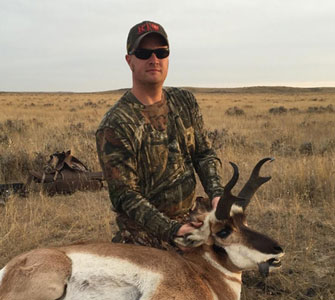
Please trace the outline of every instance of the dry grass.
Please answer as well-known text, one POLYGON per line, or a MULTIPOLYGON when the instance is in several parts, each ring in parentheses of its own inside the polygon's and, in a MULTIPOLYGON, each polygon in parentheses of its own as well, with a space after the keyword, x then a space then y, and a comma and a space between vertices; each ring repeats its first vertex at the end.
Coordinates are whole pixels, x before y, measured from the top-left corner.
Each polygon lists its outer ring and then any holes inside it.
MULTIPOLYGON (((240 167, 241 177, 236 190, 241 186, 255 163, 262 157, 271 156, 276 158, 275 162, 264 166, 263 174, 272 174, 272 180, 259 191, 248 208, 249 225, 279 240, 286 250, 282 269, 263 280, 257 272, 246 272, 243 279, 244 283, 241 299, 334 299, 335 239, 335 129, 335 89, 274 89, 256 88, 231 90, 197 90, 196 94, 214 144, 223 163, 223 176, 226 181, 232 173, 227 161, 234 161, 240 167)), ((121 94, 121 92, 88 94, 0 93, 1 114, 0 119, 0 182, 25 181, 28 169, 38 169, 52 152, 69 149, 93 170, 100 170, 96 154, 94 133, 103 115, 121 94)), ((76 193, 70 196, 47 197, 37 192, 31 193, 28 198, 11 197, 0 210, 0 268, 12 257, 22 252, 36 247, 62 245, 84 240, 98 240, 109 241, 113 233, 113 215, 106 190, 95 193, 76 193)), ((204 192, 199 188, 199 194, 204 192)))

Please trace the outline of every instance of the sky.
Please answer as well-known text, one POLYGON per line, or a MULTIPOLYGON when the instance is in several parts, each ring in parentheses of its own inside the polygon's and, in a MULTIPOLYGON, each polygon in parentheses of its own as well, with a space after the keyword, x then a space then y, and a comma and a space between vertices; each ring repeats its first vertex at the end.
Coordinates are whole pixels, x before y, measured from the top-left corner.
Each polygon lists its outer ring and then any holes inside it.
POLYGON ((150 20, 162 24, 168 34, 171 52, 168 78, 165 83, 166 86, 222 87, 268 86, 279 85, 303 87, 328 86, 335 87, 335 0, 170 0, 166 1, 148 0, 144 1, 124 0, 0 0, 0 91, 59 91, 90 92, 111 90, 131 87, 131 73, 125 60, 127 35, 132 26, 144 20, 150 20))

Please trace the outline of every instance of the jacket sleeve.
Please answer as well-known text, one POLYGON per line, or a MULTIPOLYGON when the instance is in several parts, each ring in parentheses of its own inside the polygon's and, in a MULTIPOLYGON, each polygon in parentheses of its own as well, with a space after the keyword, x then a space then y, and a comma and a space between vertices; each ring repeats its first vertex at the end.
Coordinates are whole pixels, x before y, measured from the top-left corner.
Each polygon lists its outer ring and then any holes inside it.
POLYGON ((145 230, 162 239, 162 240, 171 241, 181 226, 177 221, 172 220, 159 211, 141 194, 140 181, 137 170, 137 165, 136 154, 133 140, 125 127, 117 126, 114 127, 105 127, 99 128, 96 134, 97 151, 102 169, 106 180, 108 184, 110 198, 115 210, 120 213, 124 213, 130 218, 142 226, 145 230))
POLYGON ((195 149, 192 158, 194 167, 198 175, 204 189, 207 195, 212 199, 217 196, 221 196, 224 188, 221 183, 222 179, 220 175, 221 162, 214 150, 211 146, 207 136, 202 115, 198 104, 193 94, 189 93, 188 97, 190 97, 190 107, 189 111, 192 125, 194 129, 195 149))

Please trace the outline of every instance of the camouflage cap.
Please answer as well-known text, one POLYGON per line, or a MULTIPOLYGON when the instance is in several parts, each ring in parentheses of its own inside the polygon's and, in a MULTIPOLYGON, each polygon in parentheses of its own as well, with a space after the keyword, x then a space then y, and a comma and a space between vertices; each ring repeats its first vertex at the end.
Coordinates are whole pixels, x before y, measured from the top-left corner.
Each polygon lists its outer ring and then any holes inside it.
POLYGON ((150 21, 144 21, 138 24, 137 24, 130 29, 127 40, 127 53, 129 54, 138 47, 142 39, 147 35, 152 33, 156 33, 163 37, 168 45, 169 45, 167 35, 164 29, 160 24, 150 21))

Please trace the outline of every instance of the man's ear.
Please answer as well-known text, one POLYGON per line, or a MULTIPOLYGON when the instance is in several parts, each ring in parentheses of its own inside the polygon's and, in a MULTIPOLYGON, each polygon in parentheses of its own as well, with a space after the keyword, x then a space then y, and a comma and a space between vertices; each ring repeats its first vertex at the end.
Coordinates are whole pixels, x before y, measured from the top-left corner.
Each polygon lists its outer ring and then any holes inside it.
POLYGON ((134 72, 134 68, 132 63, 131 62, 132 58, 128 53, 127 55, 126 53, 125 58, 132 72, 133 70, 134 72))

